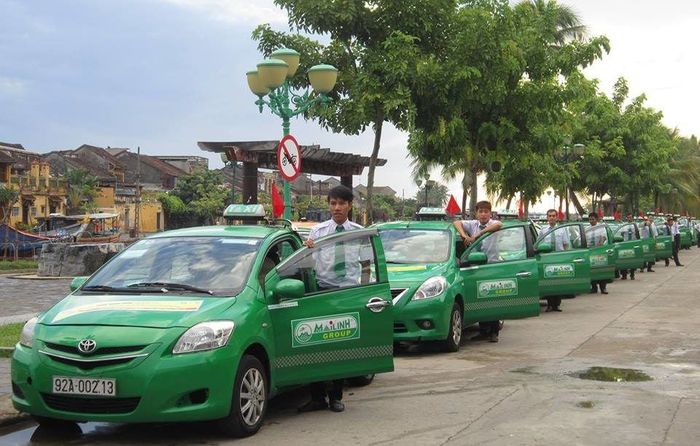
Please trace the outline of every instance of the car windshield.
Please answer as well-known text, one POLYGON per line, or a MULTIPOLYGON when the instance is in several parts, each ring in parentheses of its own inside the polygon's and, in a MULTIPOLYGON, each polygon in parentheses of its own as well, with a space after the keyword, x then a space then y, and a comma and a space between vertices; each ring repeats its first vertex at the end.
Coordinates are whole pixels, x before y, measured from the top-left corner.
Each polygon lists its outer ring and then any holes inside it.
POLYGON ((387 263, 404 263, 408 264, 421 263, 439 263, 448 261, 450 250, 450 232, 446 230, 395 229, 388 230, 380 230, 379 233, 384 249, 387 263))
POLYGON ((238 294, 246 282, 260 244, 260 239, 233 237, 169 237, 142 240, 132 245, 107 264, 84 284, 81 291, 153 293, 175 292, 231 296, 238 294))

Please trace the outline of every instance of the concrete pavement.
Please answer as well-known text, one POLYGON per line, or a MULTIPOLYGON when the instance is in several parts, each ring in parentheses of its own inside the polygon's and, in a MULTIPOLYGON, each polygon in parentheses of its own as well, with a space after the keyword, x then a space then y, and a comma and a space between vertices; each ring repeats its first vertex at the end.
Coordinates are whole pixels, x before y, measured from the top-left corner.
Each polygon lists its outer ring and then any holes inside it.
POLYGON ((115 437, 126 443, 184 444, 207 442, 213 444, 300 444, 454 445, 471 444, 546 445, 574 444, 593 445, 696 445, 700 438, 700 335, 697 328, 700 315, 700 249, 680 252, 684 268, 657 266, 655 273, 637 274, 637 280, 617 281, 609 286, 610 295, 584 295, 563 302, 563 313, 544 313, 540 317, 506 322, 499 344, 465 341, 460 352, 444 355, 427 346, 398 353, 395 360, 396 372, 378 376, 371 386, 347 390, 345 413, 320 412, 297 415, 295 408, 306 396, 304 391, 273 400, 265 425, 255 437, 236 442, 189 425, 146 426, 85 425, 81 444, 102 444, 115 437), (654 379, 646 382, 603 382, 578 379, 578 373, 592 366, 631 368, 645 372, 654 379))

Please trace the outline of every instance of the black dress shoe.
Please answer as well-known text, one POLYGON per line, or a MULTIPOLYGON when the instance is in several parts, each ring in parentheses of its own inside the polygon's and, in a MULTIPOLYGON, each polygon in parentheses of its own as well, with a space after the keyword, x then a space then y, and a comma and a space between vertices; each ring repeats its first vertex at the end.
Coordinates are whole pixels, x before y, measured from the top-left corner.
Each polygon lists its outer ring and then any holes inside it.
MULTIPOLYGON (((489 342, 496 343, 499 341, 499 336, 497 333, 493 333, 489 335, 489 342)), ((558 310, 554 310, 552 311, 556 311, 558 310)))
POLYGON ((563 311, 558 307, 555 307, 550 311, 561 312, 563 311))
POLYGON ((606 294, 607 296, 608 292, 605 290, 601 290, 601 294, 606 294))
POLYGON ((324 400, 312 400, 297 408, 299 412, 303 413, 305 412, 309 412, 327 409, 329 407, 327 402, 324 400))
POLYGON ((331 400, 329 405, 329 409, 334 412, 343 412, 345 409, 344 403, 338 400, 331 400))

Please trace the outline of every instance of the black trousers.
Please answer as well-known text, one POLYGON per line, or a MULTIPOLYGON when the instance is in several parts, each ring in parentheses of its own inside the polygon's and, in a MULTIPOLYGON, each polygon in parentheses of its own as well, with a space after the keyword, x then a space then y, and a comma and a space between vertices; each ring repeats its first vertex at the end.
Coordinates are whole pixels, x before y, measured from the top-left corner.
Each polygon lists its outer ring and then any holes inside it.
POLYGON ((673 246, 673 251, 672 249, 673 257, 674 261, 677 266, 681 264, 680 263, 678 255, 680 249, 681 239, 680 234, 676 234, 674 237, 673 246))
POLYGON ((329 401, 337 400, 338 401, 342 400, 344 379, 341 379, 330 381, 330 386, 327 388, 327 382, 316 382, 311 384, 310 387, 312 400, 317 401, 325 400, 327 394, 329 401))
POLYGON ((696 237, 697 243, 697 247, 700 248, 700 231, 696 231, 696 237))
POLYGON ((601 280, 597 281, 592 281, 591 283, 592 287, 591 291, 597 293, 598 291, 598 287, 599 287, 601 291, 606 291, 606 286, 608 282, 607 280, 601 280))

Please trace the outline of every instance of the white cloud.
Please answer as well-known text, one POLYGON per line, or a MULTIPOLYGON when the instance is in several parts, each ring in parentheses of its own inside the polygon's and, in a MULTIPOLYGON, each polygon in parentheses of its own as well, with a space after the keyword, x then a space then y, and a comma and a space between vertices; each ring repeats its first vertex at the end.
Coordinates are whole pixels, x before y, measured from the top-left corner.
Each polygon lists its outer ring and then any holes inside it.
POLYGON ((26 89, 26 82, 22 80, 5 77, 0 77, 0 95, 9 95, 18 96, 24 93, 26 89))
POLYGON ((287 23, 287 16, 285 12, 273 4, 272 1, 264 0, 157 0, 159 1, 173 4, 180 7, 194 10, 209 15, 212 19, 222 21, 239 24, 244 23, 252 23, 256 24, 261 23, 287 23))

